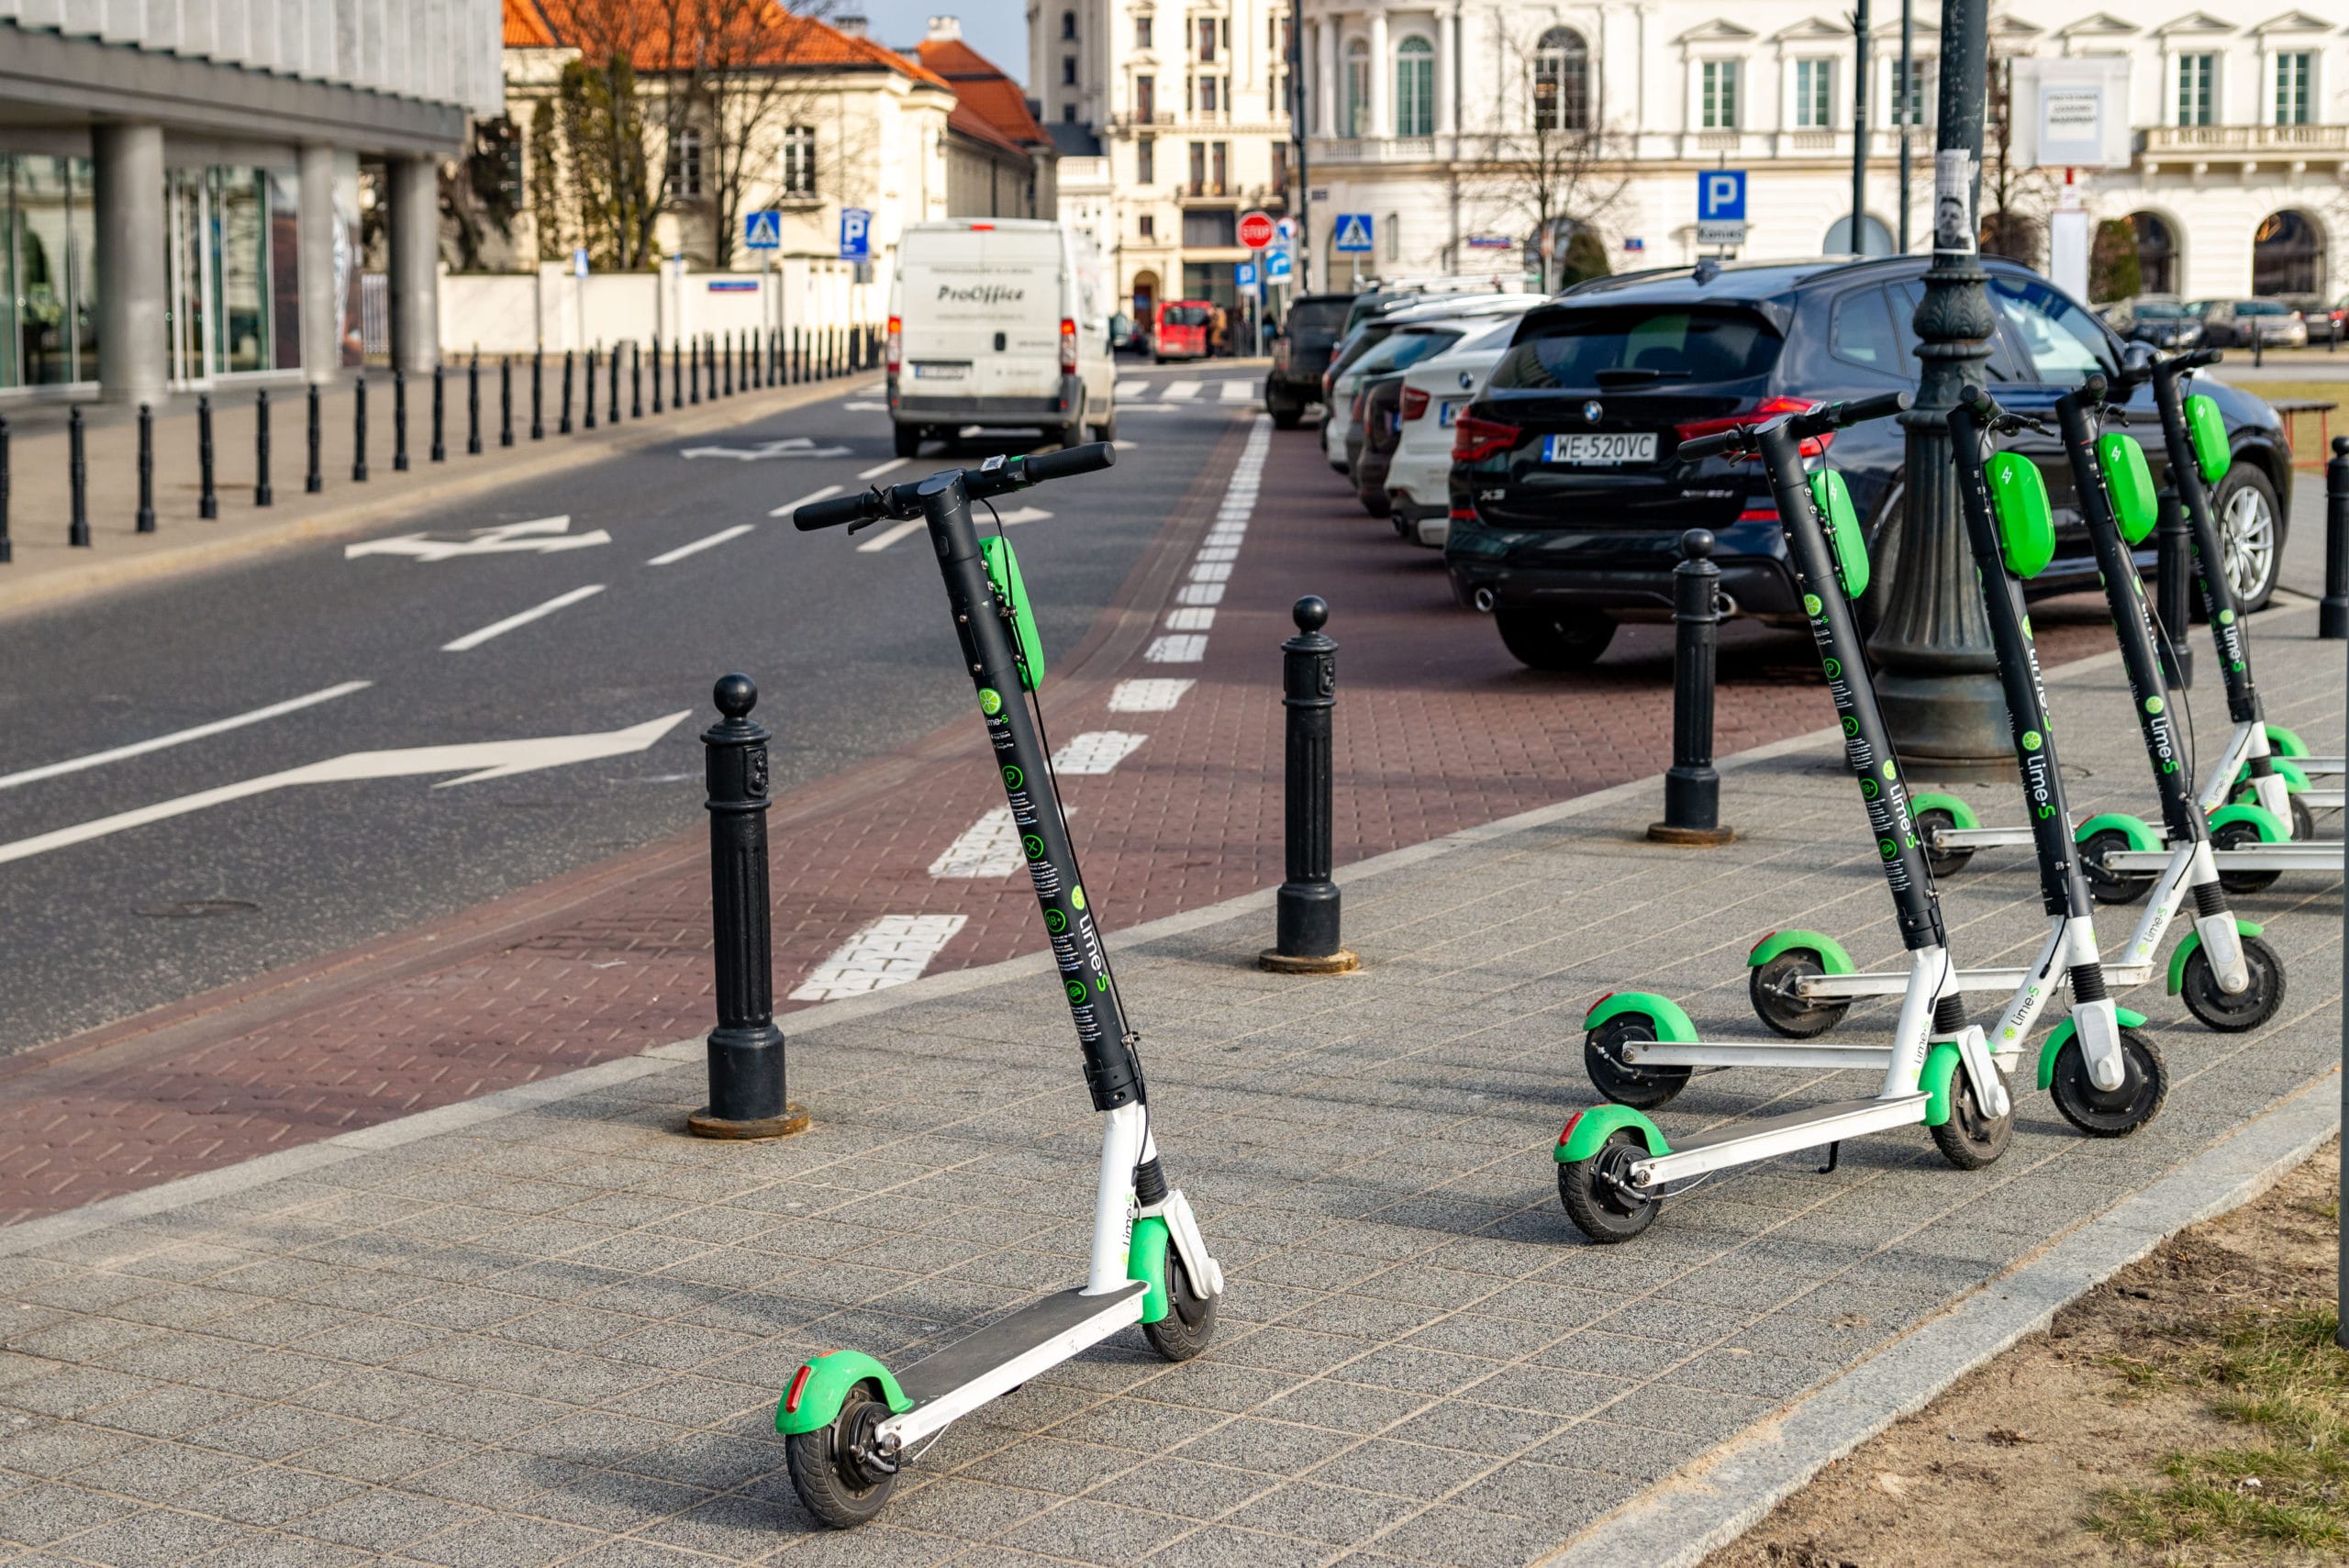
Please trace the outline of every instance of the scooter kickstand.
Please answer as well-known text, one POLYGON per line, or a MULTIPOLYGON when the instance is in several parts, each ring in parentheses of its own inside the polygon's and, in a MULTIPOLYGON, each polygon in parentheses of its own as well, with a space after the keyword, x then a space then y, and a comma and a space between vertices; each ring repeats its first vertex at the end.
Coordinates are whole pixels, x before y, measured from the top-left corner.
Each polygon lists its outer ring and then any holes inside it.
POLYGON ((1829 1143, 1827 1163, 1817 1170, 1815 1173, 1823 1174, 1834 1173, 1840 1163, 1841 1140, 1829 1143))

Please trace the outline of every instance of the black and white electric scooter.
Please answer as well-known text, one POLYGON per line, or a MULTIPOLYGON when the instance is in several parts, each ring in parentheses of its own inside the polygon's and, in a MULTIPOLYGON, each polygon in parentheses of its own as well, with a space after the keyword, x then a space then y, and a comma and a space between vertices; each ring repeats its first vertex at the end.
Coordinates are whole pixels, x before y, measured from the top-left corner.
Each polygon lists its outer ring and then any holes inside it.
MULTIPOLYGON (((1830 468, 1807 480, 1799 448, 1804 439, 1907 408, 1909 393, 1811 409, 1681 443, 1681 457, 1760 452, 1767 471, 1794 570, 1845 738, 1846 759, 1863 799, 1910 962, 1890 1046, 1873 1054, 1884 1070, 1878 1094, 1732 1125, 1673 1144, 1644 1111, 1618 1100, 1577 1111, 1563 1129, 1553 1152, 1562 1202, 1575 1226, 1595 1242, 1628 1241, 1651 1225, 1670 1184, 1905 1126, 1926 1126, 1944 1156, 1961 1170, 1980 1169, 2002 1154, 2013 1131, 2011 1098, 1981 1029, 1965 1019, 1931 872, 1914 828, 1898 759, 1890 748, 1848 595, 1865 550, 1840 475, 1830 468)), ((1602 998, 1586 1017, 1586 1061, 1613 1072, 1650 1072, 1624 1065, 1626 1048, 1640 1045, 1645 1063, 1684 1079, 1690 1069, 1770 1064, 1770 1052, 1780 1046, 1701 1040, 1684 1008, 1656 993, 1618 992, 1602 998)))
POLYGON ((1181 1190, 1169 1188, 1151 1131, 1145 1082, 1097 921, 1097 907, 1083 885, 1032 696, 1044 664, 1017 560, 1001 533, 982 541, 973 524, 971 503, 1113 466, 1114 448, 1100 442, 1033 457, 992 458, 985 465, 797 508, 793 520, 801 530, 920 518, 938 556, 963 657, 1021 840, 1077 1035, 1093 1106, 1105 1116, 1088 1277, 1083 1285, 1042 1297, 999 1321, 895 1372, 869 1354, 841 1349, 811 1358, 796 1370, 776 1412, 795 1488, 818 1519, 843 1529, 879 1513, 913 1450, 956 1420, 1126 1328, 1139 1324, 1159 1354, 1177 1362, 1198 1355, 1212 1335, 1224 1281, 1181 1190))
MULTIPOLYGON (((1947 417, 1962 512, 1983 593, 2032 837, 2044 910, 2053 921, 2047 940, 2030 967, 1960 971, 1962 990, 2009 990, 2012 995, 1989 1038, 1999 1064, 2008 1071, 2049 1002, 2068 986, 2071 1015, 2049 1034, 2039 1053, 2037 1079, 2068 1122, 2091 1136, 2117 1137, 2135 1132, 2157 1116, 2167 1093, 2167 1070, 2139 1014, 2119 1008, 2110 995, 2094 930, 2093 904, 2081 873, 2042 673, 2022 597, 2022 582, 2045 569, 2054 551, 2054 526, 2046 487, 2037 466, 2018 453, 1985 451, 1986 437, 2009 435, 2029 422, 1999 407, 1981 388, 1967 385, 1947 417)), ((1750 996, 1763 1023, 1788 1039, 1810 1040, 1835 1027, 1856 998, 1898 994, 1903 977, 1896 972, 1858 972, 1842 945, 1821 932, 1785 929, 1767 935, 1750 954, 1750 996)), ((1879 1051, 1849 1062, 1832 1047, 1814 1047, 1813 1066, 1876 1065, 1879 1051)), ((1642 1047, 1626 1052, 1637 1063, 1642 1047)))

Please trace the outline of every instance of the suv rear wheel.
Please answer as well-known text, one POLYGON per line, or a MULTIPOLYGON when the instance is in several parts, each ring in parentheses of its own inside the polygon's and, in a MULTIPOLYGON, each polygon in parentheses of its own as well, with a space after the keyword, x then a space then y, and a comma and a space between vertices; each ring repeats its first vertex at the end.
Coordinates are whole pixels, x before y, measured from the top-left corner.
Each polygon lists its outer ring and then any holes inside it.
POLYGON ((1499 609, 1494 613, 1501 639, 1510 653, 1528 667, 1547 672, 1584 669, 1595 663, 1609 645, 1617 624, 1602 616, 1587 615, 1563 616, 1554 612, 1537 609, 1499 609))

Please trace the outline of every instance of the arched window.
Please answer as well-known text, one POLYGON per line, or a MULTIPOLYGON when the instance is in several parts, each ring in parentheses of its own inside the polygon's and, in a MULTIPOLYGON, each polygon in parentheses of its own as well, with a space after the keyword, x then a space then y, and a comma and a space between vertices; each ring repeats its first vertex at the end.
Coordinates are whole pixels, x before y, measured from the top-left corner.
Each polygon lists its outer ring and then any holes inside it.
POLYGON ((2253 292, 2259 295, 2321 293, 2325 287, 2327 268, 2322 234, 2308 213, 2287 208, 2270 215, 2262 221, 2254 234, 2253 292))
POLYGON ((1585 131, 1590 125, 1589 82, 1589 56, 1586 41, 1577 31, 1559 26, 1543 32, 1536 46, 1533 79, 1533 112, 1536 129, 1585 131))
POLYGON ((2178 292, 2178 249, 2176 233, 2168 221, 2154 212, 2139 211, 2128 216, 2135 233, 2141 292, 2152 294, 2175 294, 2178 292))
POLYGON ((1434 133, 1434 63, 1432 44, 1424 37, 1414 35, 1402 38, 1396 50, 1396 135, 1406 137, 1429 137, 1434 133))
POLYGON ((1341 134, 1348 138, 1358 138, 1368 134, 1370 123, 1371 65, 1367 41, 1358 39, 1349 43, 1346 50, 1346 74, 1341 134))

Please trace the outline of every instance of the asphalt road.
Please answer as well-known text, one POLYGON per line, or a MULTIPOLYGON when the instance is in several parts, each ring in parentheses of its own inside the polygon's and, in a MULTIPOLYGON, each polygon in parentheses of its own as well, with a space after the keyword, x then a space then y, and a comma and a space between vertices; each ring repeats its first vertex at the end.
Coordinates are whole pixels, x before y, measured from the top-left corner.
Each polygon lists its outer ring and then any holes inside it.
MULTIPOLYGON (((906 742, 969 706, 934 566, 921 537, 801 535, 770 511, 828 487, 900 480, 1020 444, 997 440, 892 468, 887 424, 870 385, 826 403, 389 525, 355 557, 340 542, 0 623, 0 1055, 410 926, 645 843, 701 819, 701 728, 714 719, 710 682, 737 668, 759 680, 778 795, 906 742), (509 752, 344 762, 340 778, 284 780, 196 809, 60 843, 48 837, 360 753, 600 734, 654 723, 679 715, 649 746, 545 767, 509 752), (101 755, 355 683, 367 684, 256 721, 128 757, 101 755), (452 650, 504 620, 576 594, 538 618, 452 650), (380 542, 409 534, 463 548, 431 560, 429 546, 380 542), (671 551, 740 527, 747 530, 665 562, 671 551), (483 531, 556 517, 540 533, 483 531), (92 764, 28 779, 24 773, 95 757, 92 764), (474 780, 499 764, 529 770, 474 780)), ((1121 583, 1232 419, 1250 410, 1220 386, 1261 373, 1217 367, 1131 371, 1116 471, 1027 493, 1007 506, 1051 512, 1012 530, 1048 651, 1073 647, 1121 583), (1164 396, 1172 383, 1201 384, 1186 402, 1164 396)))

